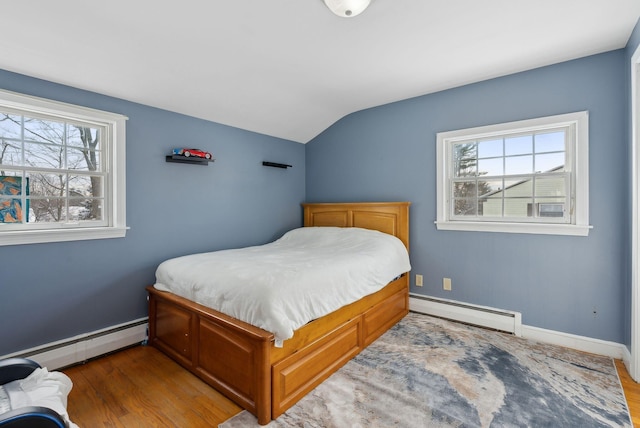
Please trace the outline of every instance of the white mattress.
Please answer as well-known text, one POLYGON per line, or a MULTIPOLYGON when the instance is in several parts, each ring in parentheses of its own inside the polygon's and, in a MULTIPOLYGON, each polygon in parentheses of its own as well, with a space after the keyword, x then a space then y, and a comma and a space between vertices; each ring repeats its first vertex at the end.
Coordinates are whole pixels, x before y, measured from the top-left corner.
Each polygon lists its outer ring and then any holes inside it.
POLYGON ((274 333, 277 346, 282 346, 282 341, 292 337, 296 329, 311 321, 379 290, 395 278, 411 269, 407 249, 398 238, 384 233, 360 228, 308 227, 291 230, 275 242, 265 245, 184 256, 168 260, 160 264, 156 272, 156 289, 168 291, 274 333))

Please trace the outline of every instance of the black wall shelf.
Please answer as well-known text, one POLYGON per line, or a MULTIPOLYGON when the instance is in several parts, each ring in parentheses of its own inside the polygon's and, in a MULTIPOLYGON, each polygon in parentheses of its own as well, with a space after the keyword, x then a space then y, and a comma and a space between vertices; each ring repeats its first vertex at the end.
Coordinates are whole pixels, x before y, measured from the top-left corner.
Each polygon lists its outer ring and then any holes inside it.
POLYGON ((272 162, 264 161, 262 163, 263 166, 267 166, 281 168, 285 169, 289 167, 292 167, 292 165, 285 164, 272 162))
POLYGON ((180 155, 166 155, 166 162, 182 163, 198 165, 208 165, 209 162, 214 162, 214 159, 208 159, 196 157, 187 157, 180 155))

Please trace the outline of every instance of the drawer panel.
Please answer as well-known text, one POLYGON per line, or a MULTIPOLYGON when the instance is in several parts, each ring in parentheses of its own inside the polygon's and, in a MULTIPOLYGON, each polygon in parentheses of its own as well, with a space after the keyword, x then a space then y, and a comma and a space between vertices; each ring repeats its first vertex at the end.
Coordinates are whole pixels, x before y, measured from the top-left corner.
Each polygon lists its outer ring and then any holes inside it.
POLYGON ((362 349, 362 318, 358 317, 349 321, 317 341, 307 349, 294 354, 275 364, 272 372, 273 414, 274 419, 346 363, 362 349))

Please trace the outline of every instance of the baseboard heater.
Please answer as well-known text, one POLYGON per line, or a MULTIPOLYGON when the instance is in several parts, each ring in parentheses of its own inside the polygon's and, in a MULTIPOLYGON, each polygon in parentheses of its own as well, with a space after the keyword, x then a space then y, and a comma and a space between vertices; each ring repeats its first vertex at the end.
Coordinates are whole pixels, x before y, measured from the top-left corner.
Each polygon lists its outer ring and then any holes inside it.
POLYGON ((1 357, 0 358, 20 357, 29 358, 38 362, 41 366, 46 367, 50 370, 54 370, 82 362, 126 347, 145 342, 148 336, 148 319, 147 317, 66 339, 1 357))
POLYGON ((410 311, 417 312, 493 329, 507 332, 518 336, 522 335, 521 329, 522 325, 521 313, 494 308, 476 305, 450 300, 414 294, 410 293, 410 311))

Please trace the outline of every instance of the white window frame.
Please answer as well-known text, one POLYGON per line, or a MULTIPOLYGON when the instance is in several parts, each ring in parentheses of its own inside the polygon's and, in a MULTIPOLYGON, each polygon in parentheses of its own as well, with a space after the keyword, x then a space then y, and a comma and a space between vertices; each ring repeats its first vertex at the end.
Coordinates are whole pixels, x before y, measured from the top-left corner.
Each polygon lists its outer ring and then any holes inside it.
POLYGON ((541 234, 587 236, 592 226, 589 225, 589 204, 588 111, 578 112, 532 119, 438 133, 437 138, 437 213, 436 226, 438 230, 472 231, 541 234), (456 218, 451 215, 450 184, 453 166, 451 145, 457 142, 478 138, 498 137, 502 135, 523 132, 528 132, 554 128, 560 126, 572 126, 574 136, 569 143, 566 151, 567 161, 564 169, 571 174, 570 204, 571 216, 570 222, 560 224, 553 220, 545 222, 543 218, 533 222, 494 221, 472 221, 456 218))
POLYGON ((105 165, 105 197, 108 202, 104 215, 105 225, 90 227, 80 227, 71 223, 66 225, 42 229, 42 225, 32 228, 27 227, 17 230, 4 230, 0 223, 0 246, 41 243, 125 237, 126 233, 126 125, 127 117, 123 115, 50 100, 21 94, 0 89, 0 107, 19 111, 26 116, 42 114, 56 118, 97 124, 106 130, 106 135, 103 141, 104 153, 107 157, 105 165))

